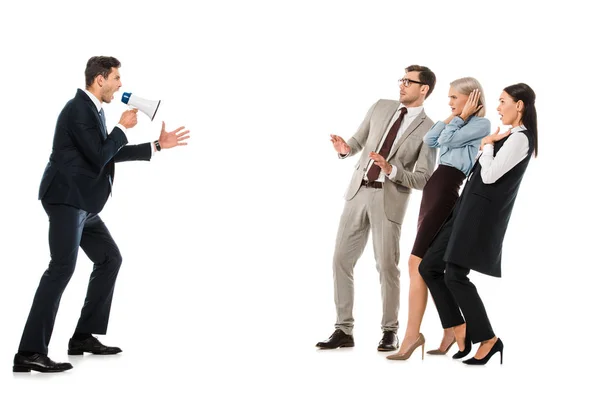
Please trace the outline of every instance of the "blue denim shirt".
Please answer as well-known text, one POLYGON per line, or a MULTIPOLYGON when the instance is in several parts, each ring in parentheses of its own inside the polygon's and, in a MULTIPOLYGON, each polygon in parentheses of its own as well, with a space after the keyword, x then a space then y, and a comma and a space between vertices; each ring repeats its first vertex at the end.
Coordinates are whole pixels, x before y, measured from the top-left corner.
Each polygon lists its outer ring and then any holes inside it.
POLYGON ((423 138, 424 143, 429 147, 440 148, 439 159, 439 164, 453 167, 460 170, 466 175, 472 168, 481 143, 481 139, 490 133, 491 124, 487 118, 472 116, 468 118, 466 122, 457 116, 452 119, 448 125, 442 121, 438 121, 423 138))

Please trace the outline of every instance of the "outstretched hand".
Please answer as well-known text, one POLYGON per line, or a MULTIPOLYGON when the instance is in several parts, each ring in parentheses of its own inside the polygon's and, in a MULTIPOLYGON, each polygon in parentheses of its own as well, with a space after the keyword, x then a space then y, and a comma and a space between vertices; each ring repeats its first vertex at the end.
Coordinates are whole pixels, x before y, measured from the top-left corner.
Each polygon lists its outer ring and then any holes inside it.
POLYGON ((166 149, 171 148, 177 146, 181 146, 189 144, 185 141, 190 138, 189 134, 189 130, 184 130, 186 127, 182 126, 173 131, 169 132, 166 132, 164 120, 162 123, 162 127, 159 139, 158 139, 161 149, 166 149))
POLYGON ((334 135, 330 135, 331 139, 330 139, 333 144, 335 150, 341 155, 345 155, 351 152, 351 148, 350 147, 341 136, 334 135))

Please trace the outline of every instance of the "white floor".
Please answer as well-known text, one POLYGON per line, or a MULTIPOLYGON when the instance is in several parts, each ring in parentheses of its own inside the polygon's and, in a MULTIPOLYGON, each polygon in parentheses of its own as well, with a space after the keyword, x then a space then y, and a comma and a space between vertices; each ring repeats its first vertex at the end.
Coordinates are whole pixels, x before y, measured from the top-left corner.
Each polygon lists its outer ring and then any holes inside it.
MULTIPOLYGON (((432 398, 469 399, 546 398, 550 396, 554 398, 593 398, 593 373, 570 357, 558 356, 552 352, 531 351, 531 358, 525 355, 526 346, 518 346, 516 337, 506 341, 505 365, 501 366, 496 358, 486 367, 467 367, 449 357, 426 357, 424 361, 415 355, 407 362, 393 362, 385 359, 384 354, 374 351, 375 335, 358 336, 358 348, 335 351, 315 351, 304 335, 288 333, 289 344, 276 340, 276 332, 270 331, 262 335, 222 334, 223 341, 212 343, 183 340, 173 344, 173 352, 167 348, 169 342, 148 335, 140 341, 120 340, 126 352, 114 357, 66 357, 54 350, 53 355, 58 359, 71 361, 75 369, 62 374, 2 374, 2 388, 3 398, 39 398, 40 393, 49 399, 143 398, 156 395, 160 398, 192 398, 225 399, 254 398, 268 399, 387 398, 432 398), (228 340, 238 340, 233 344, 226 344, 228 340)), ((5 367, 10 367, 7 358, 3 356, 5 367)))
MULTIPOLYGON (((560 397, 589 398, 595 385, 594 333, 583 316, 561 307, 562 299, 552 296, 552 289, 539 288, 538 296, 527 299, 523 294, 515 294, 511 302, 501 300, 513 293, 506 284, 497 294, 491 289, 501 281, 479 279, 482 294, 489 304, 488 311, 499 335, 505 343, 504 366, 496 355, 486 367, 469 367, 446 356, 428 356, 422 361, 418 350, 409 361, 389 361, 376 347, 381 335, 378 328, 379 306, 376 271, 357 266, 356 348, 327 351, 317 350, 314 345, 332 332, 333 305, 330 297, 330 282, 320 282, 304 274, 283 273, 279 279, 297 281, 287 288, 259 284, 262 273, 256 272, 255 286, 242 284, 246 275, 242 274, 233 286, 235 297, 221 288, 199 284, 195 292, 182 280, 179 290, 165 291, 164 298, 151 294, 162 284, 172 283, 169 278, 148 277, 142 285, 128 270, 120 276, 108 335, 99 337, 107 344, 121 346, 125 352, 116 356, 66 356, 66 346, 85 287, 86 275, 78 270, 65 294, 50 347, 50 355, 54 360, 71 362, 75 369, 61 374, 15 374, 10 372, 12 357, 17 344, 26 309, 15 304, 9 315, 13 323, 2 328, 0 391, 2 399, 38 399, 40 392, 49 399, 143 398, 156 394, 158 398, 253 399, 404 398, 411 395, 421 398, 491 399, 560 397), (572 318, 576 327, 569 333, 552 329, 557 316, 572 318), (525 307, 517 307, 516 301, 526 301, 525 307)), ((427 350, 438 346, 441 330, 431 302, 423 324, 427 350)), ((401 310, 401 327, 407 313, 404 305, 401 310)), ((407 292, 403 281, 403 301, 407 292)))

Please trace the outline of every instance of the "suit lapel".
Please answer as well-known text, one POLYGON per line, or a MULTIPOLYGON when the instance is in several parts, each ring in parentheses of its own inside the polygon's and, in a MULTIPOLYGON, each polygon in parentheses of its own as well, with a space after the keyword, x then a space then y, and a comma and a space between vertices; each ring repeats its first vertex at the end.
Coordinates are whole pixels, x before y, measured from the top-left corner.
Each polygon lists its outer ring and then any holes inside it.
POLYGON ((103 133, 104 127, 103 129, 104 125, 101 119, 101 117, 95 104, 94 103, 84 91, 80 89, 78 89, 76 95, 77 96, 83 101, 93 110, 99 125, 100 129, 100 135, 103 140, 105 140, 107 136, 106 135, 108 134, 107 129, 103 133))
POLYGON ((402 135, 396 142, 393 146, 387 158, 388 161, 393 157, 395 153, 405 140, 418 128, 425 118, 425 114, 423 110, 412 122, 402 135))
POLYGON ((376 152, 377 152, 379 148, 382 144, 382 140, 385 134, 387 134, 391 127, 390 123, 391 125, 392 120, 398 109, 396 106, 392 111, 390 115, 386 118, 384 125, 383 123, 383 128, 378 135, 376 142, 375 140, 376 146, 377 147, 371 151, 376 152))

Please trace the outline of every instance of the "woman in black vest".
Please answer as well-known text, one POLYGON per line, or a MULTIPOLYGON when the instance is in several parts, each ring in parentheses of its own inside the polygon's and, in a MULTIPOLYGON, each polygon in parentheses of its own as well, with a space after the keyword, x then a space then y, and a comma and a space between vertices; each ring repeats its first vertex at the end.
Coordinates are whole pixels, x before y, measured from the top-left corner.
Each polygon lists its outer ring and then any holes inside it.
POLYGON ((501 257, 503 240, 520 184, 532 154, 537 154, 537 115, 535 107, 535 93, 527 84, 520 83, 506 87, 500 96, 498 109, 503 125, 513 126, 510 130, 502 134, 495 133, 484 138, 481 144, 482 154, 471 172, 461 195, 451 215, 439 231, 420 264, 419 271, 429 289, 440 317, 444 329, 453 328, 460 349, 452 358, 463 358, 471 351, 471 343, 481 343, 474 357, 463 362, 467 364, 485 364, 495 352, 500 352, 502 362, 503 342, 494 334, 483 304, 474 285, 467 277, 471 269, 495 277, 501 277, 501 257))

